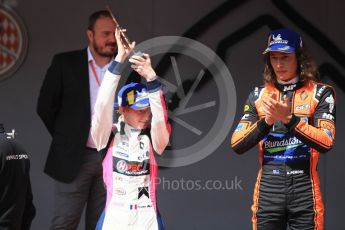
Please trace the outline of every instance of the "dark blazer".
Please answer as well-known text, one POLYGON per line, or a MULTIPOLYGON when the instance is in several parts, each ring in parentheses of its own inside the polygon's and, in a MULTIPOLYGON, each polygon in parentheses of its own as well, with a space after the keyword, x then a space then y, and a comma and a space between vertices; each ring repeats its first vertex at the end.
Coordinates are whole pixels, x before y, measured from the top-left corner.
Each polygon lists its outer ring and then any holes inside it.
POLYGON ((50 176, 56 180, 68 183, 73 181, 79 171, 81 163, 81 157, 84 152, 90 128, 91 121, 89 80, 87 50, 83 49, 59 54, 55 55, 50 66, 47 71, 41 88, 37 106, 37 112, 48 130, 52 136, 52 141, 49 151, 44 171, 50 176))

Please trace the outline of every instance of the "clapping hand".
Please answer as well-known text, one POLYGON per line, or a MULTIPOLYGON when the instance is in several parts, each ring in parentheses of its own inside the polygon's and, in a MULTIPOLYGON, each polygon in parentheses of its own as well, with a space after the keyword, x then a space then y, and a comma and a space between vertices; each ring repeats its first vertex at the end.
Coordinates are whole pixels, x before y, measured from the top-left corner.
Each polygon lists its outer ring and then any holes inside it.
POLYGON ((281 100, 277 99, 277 95, 273 93, 263 101, 263 108, 266 115, 265 119, 267 124, 271 125, 275 123, 274 122, 278 121, 282 121, 284 123, 288 123, 291 117, 291 105, 287 96, 285 94, 281 100))

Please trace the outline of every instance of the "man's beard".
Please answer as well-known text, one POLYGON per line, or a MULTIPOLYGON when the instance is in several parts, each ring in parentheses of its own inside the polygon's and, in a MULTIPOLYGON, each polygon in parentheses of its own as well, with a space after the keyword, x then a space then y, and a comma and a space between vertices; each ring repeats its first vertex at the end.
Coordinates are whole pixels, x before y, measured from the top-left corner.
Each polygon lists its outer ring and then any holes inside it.
POLYGON ((115 48, 114 52, 108 51, 109 52, 103 51, 102 50, 100 46, 99 46, 95 43, 94 42, 93 47, 94 49, 97 54, 103 57, 113 57, 115 56, 116 48, 116 43, 107 43, 106 46, 114 46, 115 48))

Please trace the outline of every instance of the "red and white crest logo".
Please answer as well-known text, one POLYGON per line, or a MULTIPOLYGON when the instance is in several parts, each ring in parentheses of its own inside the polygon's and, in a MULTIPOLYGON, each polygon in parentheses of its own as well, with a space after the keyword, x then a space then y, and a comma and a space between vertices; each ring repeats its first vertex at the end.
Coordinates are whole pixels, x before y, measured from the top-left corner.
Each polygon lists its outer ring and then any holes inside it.
POLYGON ((10 8, 5 5, 0 5, 0 81, 1 81, 9 77, 19 68, 23 61, 26 55, 28 43, 28 38, 26 30, 24 25, 22 21, 16 13, 10 8))

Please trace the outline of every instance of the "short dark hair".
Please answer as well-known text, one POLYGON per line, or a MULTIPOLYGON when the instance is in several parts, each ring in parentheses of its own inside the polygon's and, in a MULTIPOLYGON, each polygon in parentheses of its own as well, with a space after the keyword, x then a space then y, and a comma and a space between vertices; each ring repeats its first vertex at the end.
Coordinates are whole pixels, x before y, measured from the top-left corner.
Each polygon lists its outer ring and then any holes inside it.
MULTIPOLYGON (((306 83, 309 81, 314 81, 318 82, 319 80, 319 74, 317 66, 314 60, 310 55, 305 46, 303 43, 303 47, 297 49, 295 52, 297 60, 297 73, 301 82, 306 83)), ((270 62, 270 52, 269 52, 265 54, 264 59, 265 65, 263 73, 264 83, 274 83, 276 82, 276 78, 275 73, 272 66, 270 62)))
POLYGON ((110 15, 109 11, 105 10, 99 10, 101 11, 97 11, 93 13, 89 16, 88 24, 88 28, 86 29, 93 31, 94 27, 95 24, 98 19, 102 17, 107 17, 112 19, 111 15, 110 15))

